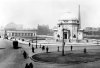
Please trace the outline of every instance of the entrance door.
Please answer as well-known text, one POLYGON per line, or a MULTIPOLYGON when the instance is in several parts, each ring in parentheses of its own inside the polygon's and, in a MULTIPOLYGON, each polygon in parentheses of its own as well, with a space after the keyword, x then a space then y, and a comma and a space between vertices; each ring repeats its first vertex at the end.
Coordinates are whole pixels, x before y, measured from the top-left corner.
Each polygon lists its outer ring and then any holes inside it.
POLYGON ((67 39, 67 32, 64 32, 64 39, 67 39))

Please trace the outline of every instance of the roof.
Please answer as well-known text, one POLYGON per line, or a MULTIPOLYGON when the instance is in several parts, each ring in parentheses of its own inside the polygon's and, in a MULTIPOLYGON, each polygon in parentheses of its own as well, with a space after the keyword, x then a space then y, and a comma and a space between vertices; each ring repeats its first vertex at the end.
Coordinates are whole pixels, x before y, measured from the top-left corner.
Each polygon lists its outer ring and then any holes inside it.
POLYGON ((61 16, 59 20, 78 20, 78 17, 74 14, 70 12, 69 12, 65 13, 65 14, 61 16))

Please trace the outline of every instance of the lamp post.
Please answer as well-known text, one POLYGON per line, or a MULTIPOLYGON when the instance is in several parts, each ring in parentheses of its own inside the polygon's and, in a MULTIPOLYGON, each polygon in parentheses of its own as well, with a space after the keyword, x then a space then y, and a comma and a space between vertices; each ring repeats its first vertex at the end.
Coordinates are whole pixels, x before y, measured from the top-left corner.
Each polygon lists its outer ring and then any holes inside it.
POLYGON ((64 37, 64 30, 63 23, 59 24, 62 25, 62 56, 64 56, 64 44, 65 46, 64 37))
POLYGON ((64 56, 64 44, 65 46, 64 37, 64 27, 62 30, 63 34, 62 45, 62 56, 64 56))
POLYGON ((37 47, 37 35, 36 37, 36 49, 37 47))

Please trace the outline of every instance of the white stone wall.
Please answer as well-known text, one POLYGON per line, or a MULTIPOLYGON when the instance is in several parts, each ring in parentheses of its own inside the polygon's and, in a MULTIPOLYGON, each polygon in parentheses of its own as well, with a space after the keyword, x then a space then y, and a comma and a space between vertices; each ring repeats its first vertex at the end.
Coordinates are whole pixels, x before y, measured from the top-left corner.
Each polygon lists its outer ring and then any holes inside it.
POLYGON ((83 32, 80 32, 79 30, 78 35, 78 40, 83 40, 83 32))

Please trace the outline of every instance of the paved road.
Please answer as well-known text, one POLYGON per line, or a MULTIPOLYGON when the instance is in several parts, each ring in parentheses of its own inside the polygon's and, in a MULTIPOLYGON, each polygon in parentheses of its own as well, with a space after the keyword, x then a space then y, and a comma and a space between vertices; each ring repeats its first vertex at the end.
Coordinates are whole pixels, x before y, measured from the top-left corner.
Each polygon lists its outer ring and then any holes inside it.
POLYGON ((7 40, 4 40, 0 39, 0 68, 24 68, 26 62, 23 57, 20 49, 16 50, 15 51, 12 47, 12 42, 7 40))

